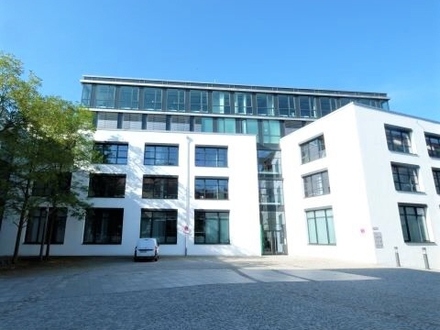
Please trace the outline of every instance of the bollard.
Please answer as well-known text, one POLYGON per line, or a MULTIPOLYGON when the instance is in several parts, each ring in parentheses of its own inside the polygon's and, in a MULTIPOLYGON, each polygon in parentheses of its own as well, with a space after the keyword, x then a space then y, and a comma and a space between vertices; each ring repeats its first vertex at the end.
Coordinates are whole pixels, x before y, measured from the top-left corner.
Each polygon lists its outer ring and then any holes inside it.
POLYGON ((394 247, 395 253, 396 266, 399 267, 401 267, 400 259, 398 249, 398 247, 394 247))
POLYGON ((424 247, 423 246, 422 251, 425 267, 425 269, 430 269, 429 264, 426 248, 424 247))

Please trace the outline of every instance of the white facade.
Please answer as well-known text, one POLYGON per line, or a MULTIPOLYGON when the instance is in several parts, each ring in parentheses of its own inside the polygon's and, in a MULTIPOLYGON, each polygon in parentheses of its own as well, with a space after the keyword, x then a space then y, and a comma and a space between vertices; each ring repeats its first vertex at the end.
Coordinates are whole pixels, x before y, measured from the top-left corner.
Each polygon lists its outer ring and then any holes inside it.
POLYGON ((285 202, 289 256, 316 257, 347 260, 393 266, 397 266, 396 255, 402 267, 426 268, 427 264, 433 269, 440 269, 440 248, 437 244, 440 239, 440 196, 435 187, 433 169, 440 169, 440 158, 429 157, 424 134, 440 134, 440 124, 433 122, 370 108, 351 103, 291 134, 281 139, 285 202), (315 210, 332 210, 335 244, 310 244, 308 224, 306 213, 312 216, 315 210), (426 241, 420 242, 404 241, 399 206, 425 210, 426 241), (418 192, 400 191, 396 190, 393 178, 392 164, 416 169, 418 180, 418 192), (388 147, 385 127, 398 127, 409 131, 411 152, 391 152, 388 147), (330 190, 328 194, 318 191, 317 196, 305 197, 304 177, 327 170, 330 190), (321 158, 302 164, 301 145, 322 135, 325 142, 325 152, 321 153, 321 158))
MULTIPOLYGON (((101 164, 95 168, 97 173, 126 174, 125 198, 90 198, 94 208, 124 208, 122 236, 121 244, 83 244, 85 219, 67 218, 64 243, 51 245, 51 255, 103 256, 110 255, 133 255, 135 244, 140 235, 141 209, 178 210, 177 227, 177 244, 161 244, 160 251, 161 255, 236 255, 256 256, 261 254, 256 145, 255 135, 226 135, 166 132, 126 131, 122 130, 98 130, 95 135, 95 141, 112 141, 125 142, 129 144, 127 165, 117 165, 101 164), (229 244, 194 244, 194 210, 217 210, 229 212, 229 244), (142 198, 143 175, 159 175, 178 176, 178 199, 148 199, 142 198), (228 179, 228 199, 220 200, 196 199, 194 195, 194 187, 195 177, 220 177, 228 179), (178 145, 179 166, 144 166, 144 150, 146 144, 165 144, 178 145), (195 146, 227 147, 227 167, 195 167, 195 146)), ((0 255, 11 255, 14 247, 16 228, 10 215, 4 218, 0 234, 0 255)), ((20 255, 39 255, 40 244, 24 244, 26 228, 22 236, 23 243, 20 248, 20 255)), ((84 177, 84 184, 88 185, 88 180, 84 177)))

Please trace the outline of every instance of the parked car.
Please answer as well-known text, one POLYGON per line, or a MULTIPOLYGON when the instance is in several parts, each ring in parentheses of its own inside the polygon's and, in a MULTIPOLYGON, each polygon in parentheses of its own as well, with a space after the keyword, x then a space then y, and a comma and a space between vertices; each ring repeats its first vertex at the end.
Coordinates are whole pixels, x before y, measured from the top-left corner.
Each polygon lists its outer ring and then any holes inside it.
POLYGON ((159 244, 156 238, 140 238, 137 242, 134 253, 134 261, 137 261, 141 259, 147 259, 157 261, 159 257, 159 244))

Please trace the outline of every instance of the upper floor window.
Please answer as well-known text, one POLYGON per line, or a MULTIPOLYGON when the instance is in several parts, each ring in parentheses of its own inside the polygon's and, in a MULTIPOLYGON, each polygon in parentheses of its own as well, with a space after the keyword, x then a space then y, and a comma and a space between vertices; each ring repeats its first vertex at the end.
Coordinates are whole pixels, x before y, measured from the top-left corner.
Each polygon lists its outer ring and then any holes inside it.
POLYGON ((321 116, 324 116, 328 114, 337 109, 337 104, 336 99, 327 97, 320 97, 319 100, 320 102, 321 116))
POLYGON ((418 167, 414 166, 399 164, 392 164, 392 170, 395 189, 399 191, 403 191, 416 192, 420 191, 418 179, 418 167))
POLYGON ((433 168, 432 171, 435 185, 437 194, 440 194, 440 169, 437 169, 433 168))
POLYGON ((315 118, 316 116, 316 102, 314 97, 306 96, 299 96, 299 100, 300 116, 306 118, 315 118))
POLYGON ((267 180, 259 180, 259 188, 260 204, 283 205, 283 184, 282 180, 275 180, 273 179, 267 180))
POLYGON ((192 90, 190 92, 190 111, 195 112, 207 112, 208 109, 207 92, 208 91, 192 90))
POLYGON ((150 238, 148 237, 156 238, 160 244, 177 244, 177 217, 178 213, 177 210, 163 210, 145 209, 141 210, 140 238, 150 238))
POLYGON ((280 126, 280 122, 276 120, 262 120, 262 137, 263 143, 272 144, 278 144, 280 140, 281 134, 280 126))
POLYGON ((213 91, 212 94, 212 112, 215 113, 230 114, 231 112, 230 92, 227 92, 213 91))
POLYGON ((89 185, 89 197, 97 197, 118 198, 122 198, 125 196, 126 174, 90 174, 89 185))
POLYGON ((161 110, 162 108, 162 89, 156 88, 144 88, 144 97, 143 108, 147 110, 161 110))
POLYGON ((229 211, 213 211, 195 210, 194 221, 195 226, 194 233, 194 244, 229 244, 229 211))
POLYGON ((426 206, 420 205, 415 205, 399 204, 399 211, 403 236, 405 242, 414 243, 421 243, 430 242, 427 231, 425 214, 426 216, 426 206))
POLYGON ((119 108, 124 109, 138 109, 139 107, 139 87, 121 86, 119 90, 119 108))
POLYGON ((258 149, 257 153, 258 161, 258 173, 263 174, 270 174, 274 175, 277 174, 281 174, 281 152, 278 150, 258 149))
POLYGON ((223 200, 228 199, 228 178, 195 178, 195 199, 210 199, 223 200))
POLYGON ((167 110, 174 111, 180 111, 184 112, 185 110, 185 90, 177 89, 168 89, 167 92, 167 110))
POLYGON ((429 156, 431 157, 440 158, 440 137, 439 135, 429 134, 425 133, 425 138, 427 146, 429 156))
POLYGON ((39 180, 37 179, 34 183, 32 189, 32 195, 35 196, 45 197, 50 196, 54 194, 64 193, 65 194, 69 193, 71 185, 72 174, 69 171, 64 173, 60 173, 52 178, 50 178, 46 181, 39 180))
POLYGON ((322 134, 321 136, 300 145, 301 151, 302 164, 307 163, 317 159, 322 158, 326 156, 326 151, 325 146, 324 137, 322 134))
POLYGON ((111 85, 97 85, 96 88, 96 101, 95 106, 98 108, 115 108, 115 99, 116 87, 111 85))
POLYGON ((94 146, 94 150, 98 152, 100 156, 98 160, 99 163, 108 164, 127 164, 128 150, 128 143, 110 142, 95 142, 94 146))
POLYGON ((303 178, 304 189, 305 197, 310 197, 328 194, 330 193, 329 177, 327 171, 321 172, 305 176, 303 178))
POLYGON ((227 160, 228 162, 227 153, 227 147, 214 147, 196 146, 195 151, 195 165, 199 167, 227 167, 227 160))
POLYGON ((333 214, 332 209, 322 209, 320 210, 306 211, 307 224, 308 230, 309 244, 328 245, 332 245, 336 244, 334 227, 333 220, 333 214))
POLYGON ((91 84, 83 84, 82 94, 81 103, 86 107, 90 107, 91 105, 92 86, 91 84))
POLYGON ((159 145, 145 144, 144 165, 167 166, 178 166, 178 146, 172 145, 159 145))
POLYGON ((234 96, 234 110, 236 114, 251 114, 253 113, 252 102, 252 95, 248 93, 235 93, 234 96))
POLYGON ((389 151, 394 151, 406 153, 412 153, 411 144, 411 130, 404 128, 399 127, 385 126, 385 129, 388 147, 389 151))
POLYGON ((236 120, 233 118, 215 118, 216 128, 216 132, 223 133, 235 133, 236 131, 236 120))
POLYGON ((178 191, 178 177, 168 176, 158 176, 144 175, 143 180, 142 194, 142 198, 151 199, 177 199, 178 191))
POLYGON ((296 112, 295 97, 291 95, 278 95, 278 106, 279 114, 280 116, 293 117, 295 116, 296 112))
POLYGON ((264 115, 273 116, 274 114, 274 99, 273 95, 263 94, 258 94, 256 95, 257 105, 257 114, 260 115, 264 115))

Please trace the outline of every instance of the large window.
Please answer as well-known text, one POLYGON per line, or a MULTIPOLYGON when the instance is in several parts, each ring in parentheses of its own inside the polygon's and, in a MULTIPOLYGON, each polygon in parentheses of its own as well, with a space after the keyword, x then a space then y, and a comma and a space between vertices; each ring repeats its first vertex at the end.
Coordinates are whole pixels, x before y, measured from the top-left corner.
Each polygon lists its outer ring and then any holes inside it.
POLYGON ((257 105, 257 113, 258 115, 262 115, 273 116, 274 114, 274 99, 273 95, 263 94, 258 94, 256 95, 257 105))
POLYGON ((158 88, 144 88, 144 97, 143 108, 147 110, 161 110, 162 108, 162 90, 158 88))
POLYGON ((228 199, 228 178, 195 178, 195 199, 207 199, 224 200, 228 199))
POLYGON ((408 129, 397 127, 385 126, 386 137, 389 151, 393 151, 407 153, 412 153, 411 144, 411 131, 408 129))
POLYGON ((61 193, 68 194, 70 190, 72 174, 70 173, 61 173, 53 177, 53 181, 48 179, 49 182, 45 182, 38 180, 35 181, 32 188, 32 195, 35 196, 46 197, 51 195, 55 193, 57 194, 61 193))
POLYGON ((124 109, 138 109, 139 107, 139 87, 121 86, 119 90, 119 108, 124 109))
POLYGON ((127 164, 128 150, 128 143, 106 142, 95 142, 94 149, 100 156, 98 160, 99 163, 108 164, 116 164, 123 165, 127 164))
POLYGON ((196 146, 195 151, 195 165, 199 167, 227 167, 228 163, 227 151, 227 147, 212 147, 196 146))
POLYGON ((98 108, 114 108, 115 106, 115 96, 116 88, 115 86, 107 85, 97 85, 96 88, 96 102, 95 106, 98 108))
POLYGON ((236 120, 233 118, 216 118, 216 132, 221 133, 236 133, 236 120))
POLYGON ((305 197, 310 197, 328 194, 330 193, 329 179, 327 170, 322 172, 316 173, 311 175, 305 176, 303 178, 305 197))
POLYGON ((299 98, 300 116, 304 118, 312 118, 316 117, 316 102, 314 97, 306 96, 299 96, 299 98))
POLYGON ((425 138, 427 146, 429 156, 437 158, 440 158, 440 137, 439 135, 427 134, 425 132, 425 138))
POLYGON ((178 213, 177 210, 161 210, 141 209, 140 238, 156 238, 160 244, 177 244, 177 217, 178 213))
POLYGON ((236 114, 253 114, 252 101, 252 95, 248 93, 235 93, 234 96, 234 110, 236 114))
POLYGON ((435 185, 437 194, 440 194, 440 169, 437 169, 433 168, 432 171, 435 185))
POLYGON ((168 176, 152 176, 144 175, 143 180, 142 194, 142 198, 151 199, 177 199, 178 193, 178 177, 168 176))
POLYGON ((83 84, 81 103, 81 104, 86 107, 90 107, 91 105, 92 86, 91 84, 83 84))
POLYGON ((184 90, 176 89, 168 89, 167 92, 167 110, 174 111, 180 111, 184 112, 185 110, 185 92, 184 90))
POLYGON ((207 112, 208 108, 207 93, 207 91, 192 90, 190 92, 190 111, 195 112, 207 112))
POLYGON ((229 92, 212 91, 212 112, 215 113, 230 114, 231 112, 231 107, 230 96, 229 92))
POLYGON ((89 197, 96 197, 119 198, 124 198, 125 194, 126 175, 116 174, 90 174, 89 191, 89 197))
POLYGON ((418 179, 418 167, 398 164, 392 164, 392 170, 395 189, 399 191, 403 191, 416 192, 420 191, 418 179))
POLYGON ((278 107, 279 115, 281 116, 290 117, 294 117, 296 112, 295 97, 290 95, 278 95, 278 107))
POLYGON ((283 205, 283 184, 282 180, 271 180, 259 180, 259 189, 260 203, 264 204, 283 205))
POLYGON ((195 210, 195 220, 194 243, 197 244, 229 244, 229 211, 213 211, 195 210))
POLYGON ((277 150, 257 149, 258 165, 258 174, 281 175, 281 151, 277 150))
POLYGON ((50 238, 50 244, 63 244, 64 242, 65 231, 67 215, 67 208, 37 208, 32 212, 26 227, 25 243, 30 244, 41 244, 44 232, 44 238, 46 244, 50 238), (50 214, 46 214, 48 210, 50 214))
POLYGON ((83 244, 121 244, 122 238, 122 233, 124 209, 120 208, 92 208, 87 210, 85 222, 83 244))
POLYGON ((320 97, 319 100, 320 102, 321 116, 324 116, 337 109, 336 99, 327 97, 320 97))
POLYGON ((332 245, 336 244, 335 233, 333 221, 333 216, 332 209, 324 209, 320 210, 307 211, 306 214, 308 230, 309 244, 328 245, 332 245))
POLYGON ((426 216, 426 206, 420 205, 413 205, 399 204, 399 211, 402 229, 404 240, 406 242, 417 243, 430 242, 427 232, 425 214, 426 216))
POLYGON ((174 145, 159 145, 145 144, 144 161, 144 165, 167 166, 178 166, 178 146, 174 145))
POLYGON ((196 132, 214 132, 214 118, 204 117, 200 117, 198 116, 192 119, 194 119, 194 124, 193 131, 196 132))
POLYGON ((274 144, 278 144, 280 140, 281 135, 280 126, 280 122, 276 120, 262 120, 262 133, 263 143, 274 144))
POLYGON ((326 151, 325 147, 324 136, 320 136, 308 142, 307 142, 300 145, 301 151, 302 164, 307 163, 317 159, 322 158, 326 156, 326 151))

